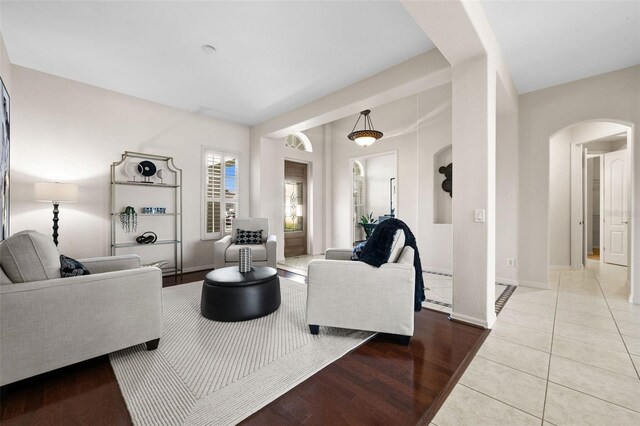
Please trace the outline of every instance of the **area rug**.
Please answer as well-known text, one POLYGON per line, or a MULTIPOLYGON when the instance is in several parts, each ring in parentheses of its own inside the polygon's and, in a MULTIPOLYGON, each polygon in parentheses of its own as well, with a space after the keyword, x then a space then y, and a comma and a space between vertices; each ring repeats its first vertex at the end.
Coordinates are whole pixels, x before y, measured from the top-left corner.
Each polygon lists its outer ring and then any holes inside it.
POLYGON ((163 336, 156 351, 148 351, 141 345, 110 354, 110 360, 134 425, 217 425, 236 424, 331 363, 373 337, 373 333, 322 327, 319 336, 310 335, 305 321, 306 285, 280 277, 282 298, 281 307, 271 315, 250 321, 225 323, 207 320, 200 315, 201 281, 163 289, 163 336))

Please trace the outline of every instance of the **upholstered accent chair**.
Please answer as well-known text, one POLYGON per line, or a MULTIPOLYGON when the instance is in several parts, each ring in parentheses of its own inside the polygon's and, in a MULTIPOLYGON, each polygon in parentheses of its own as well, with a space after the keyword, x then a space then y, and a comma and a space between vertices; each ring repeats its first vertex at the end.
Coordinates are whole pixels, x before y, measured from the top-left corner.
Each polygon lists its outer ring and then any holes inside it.
POLYGON ((326 326, 380 332, 398 335, 401 343, 407 344, 414 332, 414 306, 415 286, 414 251, 411 247, 399 245, 396 256, 393 252, 388 262, 377 268, 362 262, 351 260, 352 249, 327 249, 324 260, 312 260, 308 267, 308 286, 306 320, 312 334, 318 334, 320 326, 326 326))
POLYGON ((269 228, 268 219, 264 218, 235 218, 232 222, 232 233, 215 242, 214 245, 214 269, 230 266, 237 266, 239 262, 239 250, 246 247, 251 248, 252 258, 252 264, 258 266, 268 266, 276 268, 277 244, 276 235, 269 235, 269 228), (262 240, 261 244, 250 244, 246 245, 237 243, 237 233, 238 229, 246 231, 262 231, 262 240))
POLYGON ((78 259, 92 274, 61 278, 59 253, 51 238, 33 231, 22 231, 0 242, 0 386, 141 343, 146 343, 149 350, 157 348, 162 332, 162 277, 160 269, 153 267, 141 267, 139 256, 131 255, 78 259))

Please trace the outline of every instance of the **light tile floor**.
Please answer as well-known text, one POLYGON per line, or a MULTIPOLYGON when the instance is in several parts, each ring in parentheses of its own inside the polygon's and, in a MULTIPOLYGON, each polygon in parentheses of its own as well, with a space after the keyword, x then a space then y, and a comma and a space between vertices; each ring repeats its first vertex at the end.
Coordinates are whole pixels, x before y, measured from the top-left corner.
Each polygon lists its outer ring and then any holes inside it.
POLYGON ((581 271, 553 271, 550 277, 551 291, 519 287, 506 304, 489 336, 464 374, 431 423, 438 426, 456 425, 640 425, 640 306, 627 303, 626 268, 589 261, 588 269, 581 271))
MULTIPOLYGON (((450 314, 452 311, 452 301, 453 297, 452 284, 452 277, 449 275, 427 272, 426 271, 423 275, 426 290, 425 293, 426 301, 422 303, 424 307, 434 310, 445 312, 450 314)), ((495 295, 496 301, 508 287, 506 285, 496 284, 495 295)))
POLYGON ((277 265, 278 268, 282 269, 302 275, 307 276, 307 269, 308 265, 312 260, 317 259, 324 259, 324 255, 304 255, 302 256, 297 256, 293 257, 285 258, 284 262, 279 262, 277 265))

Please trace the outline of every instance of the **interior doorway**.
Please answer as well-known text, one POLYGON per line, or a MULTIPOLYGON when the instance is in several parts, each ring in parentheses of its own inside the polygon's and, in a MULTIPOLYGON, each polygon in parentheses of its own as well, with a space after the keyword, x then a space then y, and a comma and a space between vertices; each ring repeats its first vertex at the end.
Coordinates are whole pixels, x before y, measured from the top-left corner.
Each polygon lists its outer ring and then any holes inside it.
POLYGON ((369 155, 350 159, 350 165, 352 173, 352 182, 351 225, 352 241, 354 245, 365 240, 368 232, 372 232, 376 224, 386 219, 398 216, 397 207, 398 203, 397 184, 397 151, 369 155), (367 230, 364 225, 370 225, 367 230))
POLYGON ((307 212, 308 172, 308 164, 287 160, 285 160, 284 169, 284 248, 285 258, 307 255, 307 242, 308 216, 307 212))
POLYGON ((579 206, 581 210, 572 209, 572 222, 577 219, 578 226, 572 228, 572 268, 577 269, 585 266, 588 258, 596 258, 605 263, 628 267, 630 245, 628 224, 630 207, 629 180, 628 133, 624 131, 574 145, 572 159, 578 158, 583 161, 572 161, 572 178, 578 178, 581 190, 571 192, 572 206, 579 206), (594 254, 594 241, 598 241, 597 247, 594 254), (598 200, 594 195, 597 188, 598 200), (594 235, 597 229, 598 235, 594 235))

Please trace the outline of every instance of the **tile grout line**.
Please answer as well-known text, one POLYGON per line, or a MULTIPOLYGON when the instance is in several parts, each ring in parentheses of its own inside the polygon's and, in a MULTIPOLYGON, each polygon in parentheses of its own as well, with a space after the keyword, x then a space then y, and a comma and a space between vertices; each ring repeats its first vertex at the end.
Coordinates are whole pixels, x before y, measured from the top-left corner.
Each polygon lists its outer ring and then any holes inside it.
POLYGON ((472 391, 476 392, 493 400, 517 410, 528 415, 541 420, 541 421, 545 421, 542 418, 536 415, 530 413, 520 408, 514 406, 504 401, 498 399, 494 397, 469 386, 465 385, 459 382, 456 386, 458 385, 463 386, 472 391))
POLYGON ((585 392, 580 390, 575 389, 565 385, 553 381, 549 381, 552 383, 556 385, 587 396, 604 402, 626 410, 635 413, 640 413, 640 411, 635 410, 619 404, 620 403, 613 402, 594 395, 585 392))
POLYGON ((612 311, 606 296, 603 290, 601 285, 600 280, 594 270, 594 275, 599 288, 602 295, 604 299, 608 309, 612 317, 617 330, 620 337, 627 352, 630 361, 632 365, 636 372, 639 380, 640 378, 640 373, 634 362, 626 342, 622 336, 624 336, 620 330, 614 315, 612 311))
POLYGON ((541 425, 543 425, 545 417, 546 409, 546 405, 549 385, 549 381, 551 366, 551 362, 553 354, 553 345, 555 333, 555 328, 558 305, 559 296, 561 284, 562 270, 558 275, 557 281, 556 300, 554 313, 553 320, 553 325, 552 329, 551 338, 550 354, 549 358, 547 375, 545 387, 542 416, 542 421, 541 425))
MULTIPOLYGON (((478 357, 488 361, 502 366, 521 373, 528 375, 541 380, 545 380, 544 378, 531 373, 502 363, 478 354, 478 355, 475 356, 478 357)), ((542 352, 545 353, 547 352, 542 352)))

